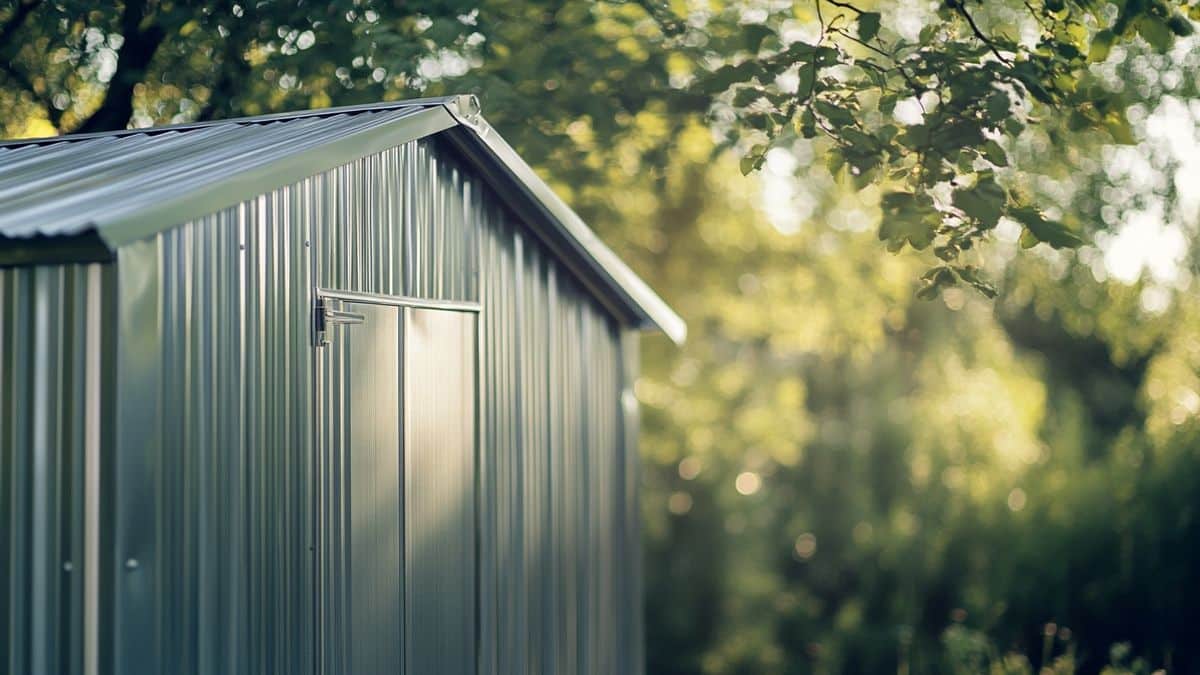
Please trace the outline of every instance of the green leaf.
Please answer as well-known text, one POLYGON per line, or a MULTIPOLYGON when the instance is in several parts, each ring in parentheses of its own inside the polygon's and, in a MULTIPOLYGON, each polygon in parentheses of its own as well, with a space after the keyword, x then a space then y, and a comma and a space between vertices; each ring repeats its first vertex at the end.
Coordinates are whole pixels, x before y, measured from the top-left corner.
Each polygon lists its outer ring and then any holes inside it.
POLYGON ((978 182, 974 187, 956 190, 953 195, 953 204, 970 217, 978 221, 981 227, 987 229, 994 228, 998 223, 1000 217, 1003 213, 1007 197, 1004 189, 993 180, 985 179, 978 182))
POLYGON ((1000 167, 1004 167, 1008 166, 1008 160, 1006 151, 994 140, 989 140, 983 145, 982 152, 984 158, 993 164, 1000 167))
POLYGON ((875 138, 882 144, 890 144, 900 131, 895 125, 887 124, 878 129, 875 134, 875 138))
POLYGON ((836 126, 852 126, 854 123, 854 118, 852 114, 845 109, 822 100, 818 100, 814 102, 815 109, 831 123, 836 126))
POLYGON ((1137 141, 1133 134, 1132 128, 1122 109, 1111 111, 1105 115, 1103 122, 1105 129, 1107 129, 1115 142, 1119 144, 1128 145, 1135 145, 1137 141))
POLYGON ((877 36, 880 28, 881 18, 881 14, 877 12, 864 12, 858 15, 858 35, 861 40, 865 41, 869 41, 877 36))
POLYGON ((700 83, 701 90, 707 94, 715 94, 723 92, 734 83, 746 82, 755 77, 765 75, 765 70, 757 60, 751 59, 736 65, 725 65, 714 71, 700 83))
POLYGON ((1184 37, 1192 35, 1195 31, 1194 27, 1190 21, 1181 14, 1175 13, 1167 21, 1168 28, 1177 36, 1184 37))
POLYGON ((1163 53, 1168 50, 1172 42, 1172 33, 1166 22, 1152 15, 1147 14, 1139 18, 1137 25, 1138 34, 1157 51, 1163 53))
POLYGON ((1043 84, 1044 75, 1031 61, 1022 61, 1015 64, 1012 69, 1012 73, 1021 83, 1034 99, 1044 104, 1054 104, 1054 98, 1043 84))
POLYGON ((1010 116, 1011 112, 1011 102, 1007 94, 998 90, 987 97, 986 108, 988 116, 991 120, 996 121, 1004 120, 1010 116))
POLYGON ((742 87, 737 89, 733 99, 733 105, 740 107, 746 107, 763 96, 763 92, 755 87, 742 87))
POLYGON ((806 64, 801 66, 797 74, 798 78, 796 92, 798 97, 806 100, 813 91, 815 68, 806 64))
POLYGON ((863 170, 856 175, 852 175, 852 183, 856 190, 861 191, 869 185, 874 184, 878 175, 878 166, 872 166, 863 170))
POLYGON ((928 195, 903 192, 892 192, 884 195, 880 202, 883 215, 878 238, 888 242, 888 250, 899 250, 906 243, 918 250, 923 250, 932 243, 940 217, 928 195))
POLYGON ((961 279, 965 281, 986 297, 994 299, 997 295, 997 291, 993 285, 984 277, 982 272, 977 267, 969 266, 962 266, 954 267, 955 271, 961 279))
POLYGON ((764 162, 767 148, 765 145, 759 144, 752 147, 748 153, 740 161, 739 165, 742 175, 746 175, 760 168, 764 162))
POLYGON ((933 250, 935 256, 944 261, 949 261, 953 260, 958 256, 960 252, 958 248, 952 245, 947 245, 945 246, 936 246, 933 250))
POLYGON ((1026 249, 1032 248, 1040 242, 1036 236, 1027 228, 1023 228, 1019 240, 1019 244, 1021 248, 1026 249))
MULTIPOLYGON (((1083 244, 1082 239, 1061 222, 1048 220, 1036 208, 1029 206, 1011 208, 1009 214, 1026 226, 1028 232, 1039 241, 1049 244, 1054 248, 1074 248, 1083 244)), ((1028 247, 1023 239, 1022 246, 1028 247)))
POLYGON ((773 30, 767 26, 762 24, 749 24, 744 26, 742 36, 746 49, 752 53, 757 53, 760 49, 763 41, 768 37, 774 34, 773 30))
POLYGON ((815 119, 811 108, 805 106, 801 111, 795 122, 798 132, 805 138, 810 139, 816 137, 816 132, 815 119))
POLYGON ((1115 34, 1110 30, 1102 30, 1097 32, 1092 41, 1088 56, 1088 61, 1094 63, 1106 60, 1110 52, 1115 40, 1115 34))

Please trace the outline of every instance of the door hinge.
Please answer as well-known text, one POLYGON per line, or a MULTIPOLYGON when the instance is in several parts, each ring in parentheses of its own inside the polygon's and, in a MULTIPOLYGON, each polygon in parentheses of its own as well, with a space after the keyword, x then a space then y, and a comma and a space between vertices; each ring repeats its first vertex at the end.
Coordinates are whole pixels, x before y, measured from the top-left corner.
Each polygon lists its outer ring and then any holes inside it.
POLYGON ((314 343, 317 347, 330 344, 328 332, 330 326, 338 324, 345 325, 363 324, 367 318, 364 314, 336 309, 332 306, 330 299, 319 296, 315 300, 313 321, 314 333, 314 343))

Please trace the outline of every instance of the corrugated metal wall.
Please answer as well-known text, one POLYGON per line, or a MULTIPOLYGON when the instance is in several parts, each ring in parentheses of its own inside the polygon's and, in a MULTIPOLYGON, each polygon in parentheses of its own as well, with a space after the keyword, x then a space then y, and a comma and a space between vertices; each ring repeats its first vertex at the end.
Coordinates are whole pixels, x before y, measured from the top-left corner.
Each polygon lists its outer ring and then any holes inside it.
POLYGON ((96 650, 96 621, 85 622, 85 616, 94 617, 98 594, 98 542, 85 540, 85 530, 98 535, 98 509, 94 509, 100 460, 95 426, 100 413, 99 392, 101 340, 99 314, 103 305, 104 276, 98 265, 0 269, 0 671, 8 673, 81 672, 85 653, 96 650))
MULTIPOLYGON (((313 366, 309 319, 313 287, 480 303, 479 622, 480 673, 640 673, 640 603, 631 416, 621 403, 630 382, 630 346, 613 320, 567 276, 438 142, 421 141, 354 162, 121 249, 117 274, 115 435, 111 469, 112 539, 104 550, 112 597, 102 596, 101 625, 113 626, 113 654, 100 650, 101 672, 242 673, 312 672, 314 610, 313 366)), ((46 269, 3 272, 4 412, 0 526, 4 526, 7 599, 0 651, 10 672, 40 672, 30 654, 78 656, 72 580, 45 566, 81 536, 79 506, 68 486, 77 483, 78 441, 32 440, 30 434, 73 430, 77 412, 57 392, 76 392, 77 369, 51 369, 50 361, 78 361, 79 353, 31 349, 28 316, 60 304, 24 289, 35 274, 62 277, 52 292, 78 298, 78 272, 46 269), (32 524, 60 512, 58 528, 34 543, 32 524), (47 402, 32 409, 58 418, 32 418, 26 400, 47 402), (31 363, 37 372, 13 378, 7 374, 31 363), (22 573, 38 584, 14 586, 22 573), (26 347, 10 349, 23 334, 26 347), (27 448, 52 448, 40 456, 27 448)), ((81 319, 68 302, 59 321, 64 327, 81 319)))
POLYGON ((636 594, 640 562, 635 491, 627 479, 636 459, 636 416, 624 414, 622 393, 632 381, 624 362, 636 342, 622 342, 619 327, 596 306, 542 250, 509 222, 503 212, 490 207, 484 227, 481 329, 482 489, 481 588, 481 673, 641 673, 640 595, 636 594))

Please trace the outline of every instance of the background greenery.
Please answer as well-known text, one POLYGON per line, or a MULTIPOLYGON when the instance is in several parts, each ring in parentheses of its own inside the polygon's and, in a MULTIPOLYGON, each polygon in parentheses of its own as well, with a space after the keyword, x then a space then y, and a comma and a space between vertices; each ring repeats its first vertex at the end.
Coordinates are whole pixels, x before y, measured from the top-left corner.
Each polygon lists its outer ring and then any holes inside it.
MULTIPOLYGON (((452 0, 418 3, 93 3, 0 2, 0 130, 7 137, 144 125, 453 92, 480 93, 487 117, 687 320, 692 334, 683 350, 648 336, 637 394, 645 412, 643 443, 649 673, 859 673, 1198 672, 1200 660, 1200 307, 1195 294, 1198 160, 1197 44, 1179 22, 1192 9, 1184 2, 863 2, 625 2, 452 0), (864 11, 868 42, 930 64, 953 54, 957 77, 999 72, 1002 61, 1045 65, 1031 82, 1052 88, 1043 102, 1025 85, 986 80, 953 91, 926 112, 962 122, 973 101, 1003 90, 1020 125, 1007 127, 1001 114, 970 117, 977 131, 949 142, 930 131, 938 159, 919 180, 882 169, 911 169, 912 153, 883 127, 917 127, 892 118, 866 90, 895 84, 860 81, 864 11), (834 52, 819 67, 820 94, 787 111, 789 83, 817 52, 788 46, 818 39, 834 52), (926 194, 937 215, 896 208, 886 193, 926 194), (944 243, 959 235, 953 256, 915 243, 915 222, 944 243), (821 132, 806 133, 804 111, 811 101, 821 132), (949 278, 921 274, 947 264, 957 266, 949 278), (1068 236, 1066 248, 1024 246, 1068 236), (865 140, 845 131, 864 125, 877 140, 865 140), (1003 59, 970 28, 966 10, 1003 59)), ((921 86, 934 89, 953 80, 933 69, 921 86)))

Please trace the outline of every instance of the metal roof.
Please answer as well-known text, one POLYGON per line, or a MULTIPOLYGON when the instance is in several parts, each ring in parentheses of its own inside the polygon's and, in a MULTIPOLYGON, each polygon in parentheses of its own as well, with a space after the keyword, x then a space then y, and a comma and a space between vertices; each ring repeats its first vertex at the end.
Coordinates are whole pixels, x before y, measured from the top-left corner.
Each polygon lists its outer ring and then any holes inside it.
POLYGON ((111 260, 117 247, 356 159, 441 132, 536 235, 597 294, 616 301, 636 326, 659 329, 679 344, 686 336, 686 324, 588 228, 479 114, 478 100, 469 95, 336 108, 199 123, 17 141, 0 141, 0 265, 111 260))

